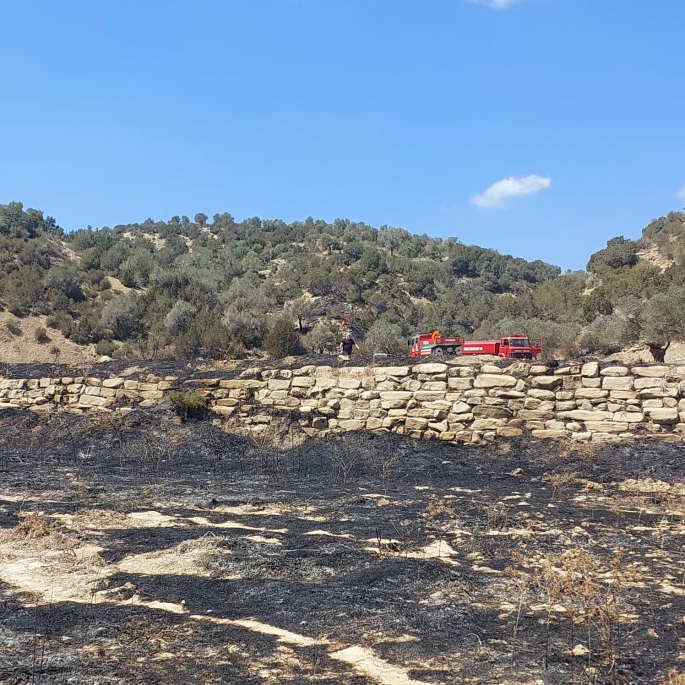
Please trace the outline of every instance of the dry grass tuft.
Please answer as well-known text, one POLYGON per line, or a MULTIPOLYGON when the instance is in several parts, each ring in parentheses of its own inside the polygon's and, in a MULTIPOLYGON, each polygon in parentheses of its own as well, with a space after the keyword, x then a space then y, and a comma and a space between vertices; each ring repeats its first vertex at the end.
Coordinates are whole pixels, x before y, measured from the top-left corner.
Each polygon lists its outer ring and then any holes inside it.
POLYGON ((41 513, 34 513, 27 516, 11 533, 11 539, 15 541, 30 540, 47 537, 57 532, 54 521, 51 521, 48 517, 41 513))
POLYGON ((675 669, 669 670, 667 679, 663 681, 662 685, 685 685, 685 674, 679 672, 675 669))

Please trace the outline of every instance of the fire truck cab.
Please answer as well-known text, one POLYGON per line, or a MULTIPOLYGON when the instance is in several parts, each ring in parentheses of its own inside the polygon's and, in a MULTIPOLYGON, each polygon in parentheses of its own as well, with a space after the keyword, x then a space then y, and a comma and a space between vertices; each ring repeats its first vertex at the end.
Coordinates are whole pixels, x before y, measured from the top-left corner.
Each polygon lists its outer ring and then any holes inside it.
POLYGON ((461 355, 464 342, 464 338, 455 336, 442 336, 438 330, 430 334, 416 334, 409 340, 410 356, 414 357, 425 356, 461 355))

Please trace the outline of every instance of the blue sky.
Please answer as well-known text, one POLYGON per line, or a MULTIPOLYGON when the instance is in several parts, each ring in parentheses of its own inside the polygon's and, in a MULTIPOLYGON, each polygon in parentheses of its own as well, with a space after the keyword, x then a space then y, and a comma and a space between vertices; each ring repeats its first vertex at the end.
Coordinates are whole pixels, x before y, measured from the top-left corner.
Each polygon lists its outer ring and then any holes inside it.
POLYGON ((531 259, 540 258, 570 269, 583 268, 589 255, 616 234, 635 238, 651 219, 685 206, 685 2, 681 0, 482 0, 142 0, 114 2, 27 0, 3 3, 0 114, 0 202, 18 200, 51 214, 67 229, 227 211, 239 219, 252 216, 290 220, 344 218, 462 240, 531 259))

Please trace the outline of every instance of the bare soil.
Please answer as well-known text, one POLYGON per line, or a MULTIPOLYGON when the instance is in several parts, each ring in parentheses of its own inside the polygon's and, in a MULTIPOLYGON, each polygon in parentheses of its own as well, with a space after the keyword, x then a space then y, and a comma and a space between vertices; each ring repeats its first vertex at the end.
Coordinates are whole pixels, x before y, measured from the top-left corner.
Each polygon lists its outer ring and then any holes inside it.
POLYGON ((285 423, 254 439, 229 433, 209 422, 175 424, 165 407, 126 415, 45 415, 9 410, 0 414, 0 683, 82 684, 137 683, 286 683, 412 685, 440 683, 666 683, 669 670, 685 671, 685 458, 681 447, 646 441, 591 448, 523 438, 480 448, 357 433, 326 439, 306 439, 285 423))

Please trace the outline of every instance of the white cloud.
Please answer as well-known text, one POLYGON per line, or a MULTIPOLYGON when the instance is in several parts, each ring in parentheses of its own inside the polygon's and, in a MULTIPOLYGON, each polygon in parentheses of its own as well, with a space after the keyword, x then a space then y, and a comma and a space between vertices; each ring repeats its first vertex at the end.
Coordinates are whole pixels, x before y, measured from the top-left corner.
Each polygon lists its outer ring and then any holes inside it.
POLYGON ((466 0, 469 2, 476 4, 481 4, 497 9, 504 9, 513 5, 521 1, 522 0, 466 0))
POLYGON ((679 198, 685 198, 685 186, 683 186, 678 192, 678 194, 677 194, 679 198))
POLYGON ((471 204, 484 208, 495 208, 503 206, 504 201, 510 198, 533 194, 547 188, 551 185, 551 177, 542 177, 534 174, 523 177, 509 177, 495 183, 487 189, 481 194, 474 195, 471 199, 471 204))

